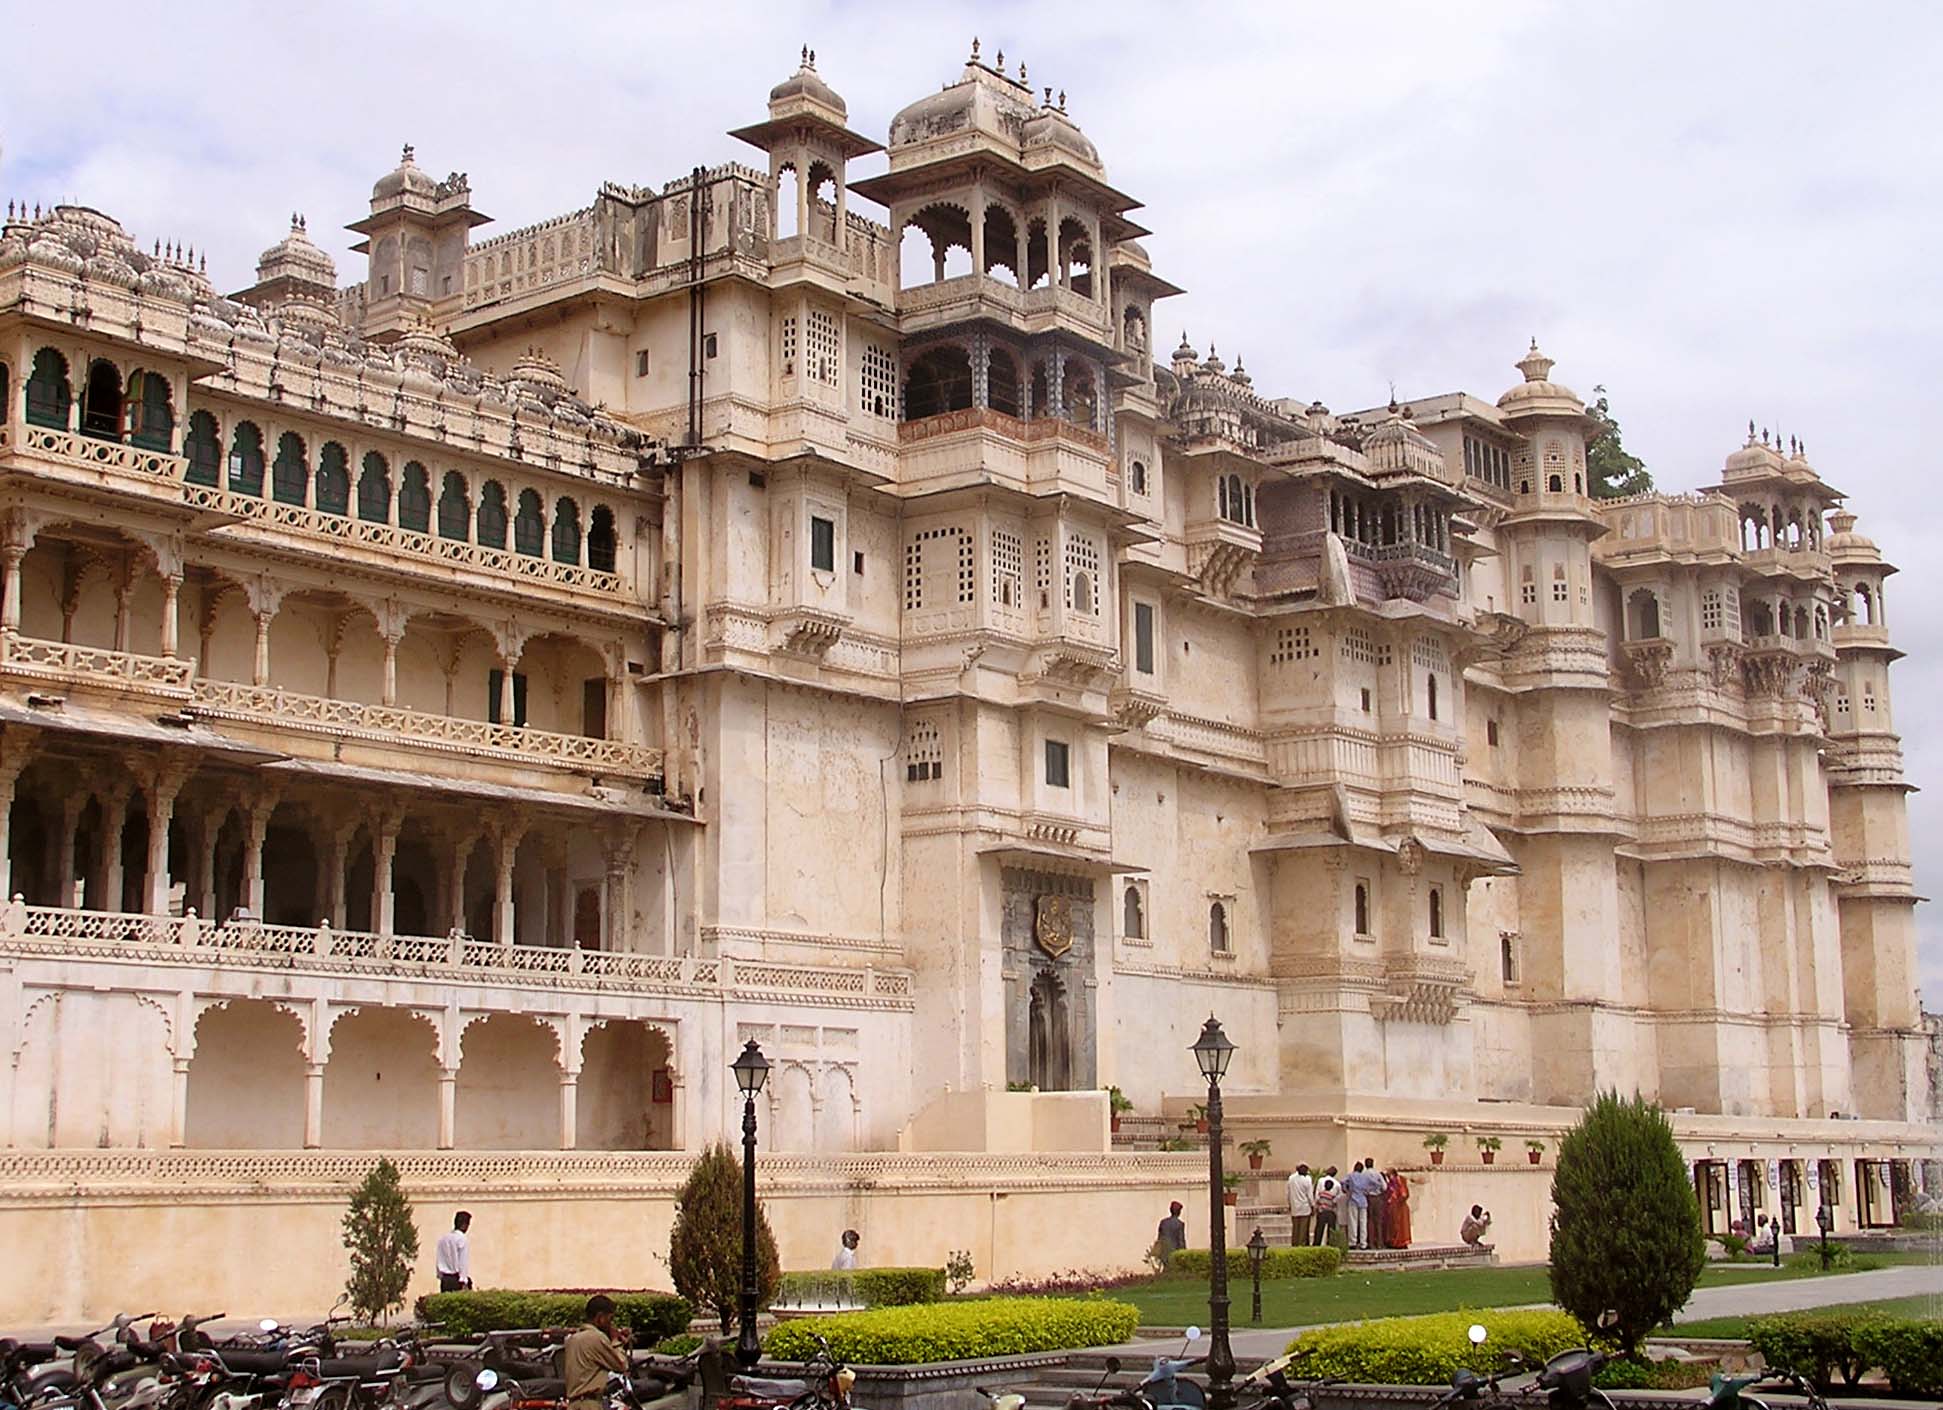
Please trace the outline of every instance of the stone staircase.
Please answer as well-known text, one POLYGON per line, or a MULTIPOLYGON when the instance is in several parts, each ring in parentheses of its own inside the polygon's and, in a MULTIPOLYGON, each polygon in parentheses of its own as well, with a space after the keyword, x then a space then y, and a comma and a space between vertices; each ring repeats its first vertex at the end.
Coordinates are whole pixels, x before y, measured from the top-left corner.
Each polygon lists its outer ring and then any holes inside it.
MULTIPOLYGON (((1101 1385, 1104 1376, 1108 1392, 1116 1387, 1133 1388, 1151 1370, 1152 1356, 1133 1352, 1075 1352, 1061 1365, 1049 1365, 1035 1369, 1027 1381, 986 1387, 995 1391, 1014 1391, 1024 1394, 1029 1410, 1062 1410, 1069 1396, 1076 1392, 1091 1396, 1101 1385), (1108 1354, 1118 1355, 1123 1364, 1118 1376, 1106 1377, 1105 1359, 1108 1354)), ((1237 1357, 1237 1375, 1244 1374, 1261 1364, 1261 1358, 1237 1357)), ((1194 1348, 1195 1354, 1201 1354, 1207 1348, 1205 1339, 1194 1348)), ((1205 1377, 1195 1375, 1183 1378, 1205 1385, 1205 1377)), ((1178 1353, 1177 1342, 1169 1354, 1178 1353)))

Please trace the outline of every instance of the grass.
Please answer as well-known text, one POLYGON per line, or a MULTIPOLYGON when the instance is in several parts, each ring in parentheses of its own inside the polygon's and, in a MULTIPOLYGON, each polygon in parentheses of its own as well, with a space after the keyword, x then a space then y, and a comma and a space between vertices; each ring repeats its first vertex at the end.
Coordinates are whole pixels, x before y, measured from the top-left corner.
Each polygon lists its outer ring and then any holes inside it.
MULTIPOLYGON (((1803 1310, 1808 1313, 1843 1312, 1872 1312, 1894 1317, 1925 1318, 1935 1317, 1943 1306, 1943 1299, 1926 1294, 1907 1297, 1849 1304, 1837 1304, 1803 1310)), ((1683 1337, 1745 1339, 1751 1322, 1758 1319, 1748 1316, 1729 1316, 1677 1323, 1666 1334, 1683 1337)))
MULTIPOLYGON (((1263 1325, 1285 1327, 1445 1311, 1462 1307, 1495 1307, 1550 1303, 1548 1269, 1539 1265, 1383 1272, 1346 1271, 1332 1278, 1271 1280, 1263 1283, 1263 1325)), ((1209 1314, 1207 1284, 1189 1278, 1163 1278, 1115 1289, 1112 1295, 1139 1307, 1144 1326, 1178 1326, 1205 1321, 1209 1314)), ((1700 1287, 1732 1285, 1822 1276, 1817 1265, 1785 1265, 1779 1270, 1767 1266, 1715 1264, 1703 1271, 1700 1287)), ((1231 1259, 1230 1288, 1237 1307, 1247 1308, 1251 1294, 1244 1262, 1238 1278, 1231 1259)), ((1869 1254, 1880 1265, 1929 1261, 1925 1254, 1869 1254)))

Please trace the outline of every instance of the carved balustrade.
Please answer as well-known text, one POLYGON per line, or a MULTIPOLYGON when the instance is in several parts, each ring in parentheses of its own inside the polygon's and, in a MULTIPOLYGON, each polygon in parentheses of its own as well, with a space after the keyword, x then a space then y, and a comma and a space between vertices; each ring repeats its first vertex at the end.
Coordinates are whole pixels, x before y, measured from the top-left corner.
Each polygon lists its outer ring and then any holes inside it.
POLYGON ((0 443, 0 450, 17 447, 21 452, 44 457, 64 465, 93 471, 108 470, 162 484, 181 483, 187 469, 187 459, 170 453, 35 425, 7 428, 8 440, 0 443))
POLYGON ((186 697, 191 687, 195 663, 182 659, 153 657, 103 648, 31 638, 11 631, 0 633, 0 675, 65 685, 96 686, 114 690, 161 694, 176 698, 186 697))
POLYGON ((503 758, 512 762, 550 764, 564 769, 639 778, 660 776, 663 752, 650 746, 426 713, 406 708, 304 695, 274 687, 201 679, 193 684, 193 712, 207 717, 268 725, 301 732, 359 736, 383 743, 400 743, 441 751, 503 758))

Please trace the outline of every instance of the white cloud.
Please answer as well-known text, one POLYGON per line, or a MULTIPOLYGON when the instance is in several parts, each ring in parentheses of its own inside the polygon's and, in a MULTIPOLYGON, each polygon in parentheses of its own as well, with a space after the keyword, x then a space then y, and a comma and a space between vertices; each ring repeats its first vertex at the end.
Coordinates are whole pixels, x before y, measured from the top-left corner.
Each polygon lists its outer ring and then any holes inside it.
MULTIPOLYGON (((340 231, 408 140, 430 171, 468 170, 478 203, 507 229, 585 204, 601 179, 662 184, 699 163, 752 158, 723 132, 754 119, 807 40, 862 131, 881 135, 893 111, 954 76, 973 32, 1057 90, 1104 154, 1113 182, 1144 200, 1156 268, 1191 290, 1157 317, 1162 347, 1182 328, 1246 359, 1260 389, 1346 406, 1458 387, 1495 397, 1534 332, 1580 391, 1606 383, 1633 447, 1671 489, 1707 483, 1751 416, 1799 435, 1904 573, 1891 582, 1888 613, 1908 659, 1894 677, 1913 780, 1943 774, 1934 703, 1943 693, 1943 623, 1923 609, 1943 594, 1943 556, 1926 552, 1943 521, 1924 438, 1943 312, 1929 251, 1943 204, 1943 167, 1922 153, 1943 125, 1938 85, 1923 80, 1943 48, 1943 11, 1902 2, 1852 14, 1812 4, 1217 6, 714 4, 706 6, 200 3, 171 10, 100 0, 89 11, 90 34, 140 34, 135 51, 92 54, 61 11, 33 6, 10 21, 21 54, 0 94, 0 196, 100 204, 143 239, 174 238, 206 248, 219 286, 240 287, 295 208, 351 279, 359 270, 340 231)), ((1919 884, 1943 873, 1943 789, 1912 797, 1919 884)), ((1943 999, 1943 924, 1919 909, 1928 992, 1943 999)))

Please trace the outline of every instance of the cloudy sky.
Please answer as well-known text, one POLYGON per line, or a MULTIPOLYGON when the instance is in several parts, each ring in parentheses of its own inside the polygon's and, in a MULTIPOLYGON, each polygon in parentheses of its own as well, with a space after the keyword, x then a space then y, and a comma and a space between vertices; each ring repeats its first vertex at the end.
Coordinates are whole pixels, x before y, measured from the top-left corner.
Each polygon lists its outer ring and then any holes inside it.
MULTIPOLYGON (((860 130, 881 137, 893 112, 955 76, 973 36, 1069 96, 1069 111, 1101 149, 1113 182, 1143 200, 1156 269, 1189 289, 1156 319, 1163 348, 1181 331, 1246 361, 1259 390, 1347 407, 1461 388, 1495 399, 1533 333, 1578 390, 1606 384, 1630 446, 1669 489, 1709 483, 1751 418, 1802 440, 1903 572, 1889 585, 1888 619, 1909 657, 1894 678, 1908 762, 1919 889, 1943 889, 1943 620, 1924 605, 1943 600, 1943 503, 1922 417, 1942 370, 1943 288, 1934 261, 1943 209, 1943 8, 1916 4, 1459 4, 868 4, 420 3, 94 3, 81 30, 60 6, 27 6, 8 25, 22 55, 0 87, 0 199, 79 200, 114 213, 144 243, 163 237, 205 248, 218 286, 239 287, 297 209, 349 281, 360 273, 342 230, 407 140, 434 174, 465 170, 495 233, 586 204, 600 180, 663 184, 700 163, 761 159, 722 134, 754 119, 807 42, 860 130)), ((1930 1002, 1943 999, 1943 908, 1920 909, 1930 1002)))

